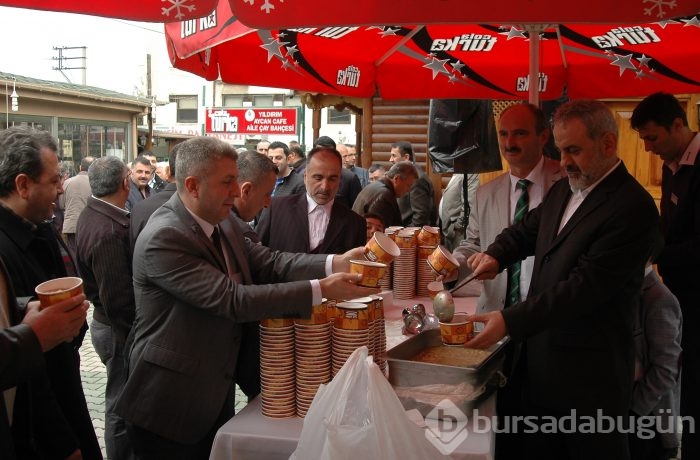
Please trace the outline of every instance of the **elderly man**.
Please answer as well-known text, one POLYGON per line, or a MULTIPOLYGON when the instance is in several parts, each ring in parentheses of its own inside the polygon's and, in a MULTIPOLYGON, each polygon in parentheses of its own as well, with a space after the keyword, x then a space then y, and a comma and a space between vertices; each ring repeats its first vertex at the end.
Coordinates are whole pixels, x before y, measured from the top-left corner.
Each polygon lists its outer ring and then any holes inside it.
MULTIPOLYGON (((665 246, 655 261, 664 282, 678 299, 683 313, 681 415, 694 417, 696 423, 700 418, 700 396, 697 392, 700 382, 700 338, 697 332, 700 325, 700 312, 697 307, 699 290, 700 267, 700 134, 689 129, 687 116, 680 103, 673 95, 665 93, 655 93, 642 101, 634 110, 631 119, 632 127, 637 130, 646 150, 663 159, 660 227, 665 240, 665 246)), ((700 458, 700 434, 697 426, 691 431, 690 419, 684 419, 682 446, 683 458, 700 458)))
POLYGON ((215 433, 234 413, 236 370, 241 337, 240 323, 285 316, 309 317, 312 306, 325 298, 353 298, 379 292, 356 285, 361 277, 347 273, 328 273, 349 270, 349 259, 361 253, 361 247, 340 256, 307 255, 276 252, 245 239, 231 214, 234 199, 240 195, 236 150, 222 141, 207 136, 184 141, 178 152, 176 176, 178 191, 168 202, 155 212, 137 239, 133 269, 136 310, 133 345, 129 354, 129 376, 115 410, 129 422, 127 428, 137 456, 142 459, 208 459, 215 433), (262 286, 252 284, 271 280, 287 282, 262 286))
POLYGON ((386 174, 384 178, 370 184, 360 192, 353 206, 353 210, 362 216, 370 213, 379 215, 382 219, 386 226, 401 226, 403 221, 397 200, 409 193, 418 177, 418 173, 412 162, 405 161, 394 164, 386 174))
POLYGON ((263 212, 256 230, 263 244, 273 249, 291 252, 318 253, 342 253, 352 248, 364 245, 366 232, 364 219, 335 198, 340 182, 342 159, 337 150, 324 147, 316 147, 309 152, 304 179, 307 194, 274 198, 269 208, 263 212))
POLYGON ((135 305, 131 271, 131 248, 129 234, 129 214, 125 207, 130 188, 130 171, 121 160, 111 155, 94 160, 88 172, 92 194, 77 224, 77 257, 78 267, 84 282, 84 290, 94 307, 91 334, 92 343, 107 371, 107 379, 105 391, 105 442, 108 458, 123 459, 133 458, 133 452, 127 436, 124 421, 113 412, 116 399, 126 381, 125 346, 134 319, 135 305))
MULTIPOLYGON (((21 297, 33 297, 35 287, 42 282, 58 277, 78 275, 68 250, 50 222, 57 197, 62 191, 59 170, 57 141, 47 132, 25 127, 12 127, 0 132, 0 255, 6 263, 16 294, 21 297)), ((102 458, 82 387, 79 349, 88 326, 84 324, 83 332, 70 342, 60 344, 45 354, 47 370, 53 392, 78 441, 83 458, 102 458)))
POLYGON ((645 264, 657 235, 658 212, 651 196, 627 171, 617 154, 617 125, 610 110, 599 101, 571 101, 559 107, 554 117, 553 134, 561 155, 561 165, 569 178, 556 183, 540 205, 501 233, 485 252, 472 255, 468 261, 474 273, 482 279, 491 279, 499 272, 530 255, 535 254, 533 273, 527 298, 503 310, 474 315, 472 320, 486 323, 483 331, 465 345, 472 347, 488 347, 508 334, 514 341, 525 341, 527 412, 538 431, 524 435, 528 451, 537 452, 538 458, 556 459, 569 458, 574 451, 579 458, 629 459, 627 436, 620 424, 629 413, 633 382, 634 364, 633 319, 638 305, 645 264), (580 428, 588 417, 613 419, 611 431, 607 425, 589 431, 580 428), (561 423, 570 419, 574 430, 544 430, 553 417, 561 423))
MULTIPOLYGON (((466 231, 467 238, 454 250, 455 257, 460 263, 460 277, 472 275, 466 260, 472 255, 489 246, 503 229, 521 219, 529 210, 537 207, 554 183, 562 177, 560 165, 557 161, 543 156, 543 149, 549 139, 544 113, 536 106, 529 104, 515 104, 503 111, 500 116, 498 130, 501 152, 508 163, 510 171, 478 188, 469 219, 469 225, 466 231)), ((476 308, 477 313, 501 309, 515 304, 527 296, 533 265, 533 257, 529 257, 521 263, 517 262, 491 280, 485 280, 476 308)), ((524 372, 513 372, 516 365, 524 365, 519 358, 520 343, 509 347, 506 356, 505 374, 509 377, 508 385, 499 390, 498 401, 498 416, 522 414, 522 384, 520 380, 524 372)), ((521 434, 499 432, 497 436, 496 458, 511 458, 522 451, 521 434)))

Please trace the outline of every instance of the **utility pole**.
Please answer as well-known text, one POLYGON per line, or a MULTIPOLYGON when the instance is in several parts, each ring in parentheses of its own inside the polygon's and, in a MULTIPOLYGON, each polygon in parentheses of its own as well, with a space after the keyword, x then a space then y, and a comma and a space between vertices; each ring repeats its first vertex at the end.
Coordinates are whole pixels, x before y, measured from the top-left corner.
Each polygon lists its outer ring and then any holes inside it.
MULTIPOLYGON (((148 115, 147 113, 148 132, 145 146, 144 147, 144 151, 148 151, 152 150, 153 144, 153 107, 149 105, 148 115)), ((147 73, 146 77, 147 83, 147 97, 154 101, 152 93, 151 60, 151 55, 147 53, 147 67, 146 69, 147 73)))
POLYGON ((62 47, 53 47, 53 49, 58 51, 58 56, 51 57, 53 60, 58 61, 58 65, 52 69, 54 70, 58 70, 69 83, 73 83, 63 71, 66 70, 82 70, 82 85, 86 85, 86 71, 87 67, 86 46, 76 47, 68 47, 64 46, 62 47), (82 56, 64 56, 64 51, 74 51, 76 50, 82 50, 82 56), (82 65, 77 66, 71 66, 71 61, 76 60, 82 60, 82 65))

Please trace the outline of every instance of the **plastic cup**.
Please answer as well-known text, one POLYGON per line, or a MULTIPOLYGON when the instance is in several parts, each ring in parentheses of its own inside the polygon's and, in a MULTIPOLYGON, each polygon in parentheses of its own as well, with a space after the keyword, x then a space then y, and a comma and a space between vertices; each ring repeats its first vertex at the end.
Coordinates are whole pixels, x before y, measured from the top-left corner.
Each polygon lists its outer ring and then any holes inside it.
POLYGON ((78 277, 63 277, 50 280, 42 283, 35 287, 35 291, 40 301, 42 308, 47 307, 61 301, 78 295, 83 293, 83 280, 78 277))

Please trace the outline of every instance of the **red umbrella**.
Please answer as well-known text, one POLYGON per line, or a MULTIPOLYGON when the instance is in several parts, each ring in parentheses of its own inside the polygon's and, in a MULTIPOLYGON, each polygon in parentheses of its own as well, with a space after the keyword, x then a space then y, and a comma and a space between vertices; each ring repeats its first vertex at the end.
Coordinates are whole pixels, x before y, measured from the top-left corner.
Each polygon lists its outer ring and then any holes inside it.
POLYGON ((305 91, 361 97, 380 95, 385 98, 439 98, 528 99, 528 89, 538 89, 542 99, 560 98, 566 86, 569 96, 597 98, 639 96, 659 90, 681 93, 700 92, 700 66, 696 65, 697 53, 695 44, 700 38, 698 16, 638 25, 618 24, 541 26, 541 32, 531 33, 536 27, 465 24, 440 24, 389 26, 337 26, 266 30, 248 28, 232 15, 228 2, 223 1, 208 19, 203 31, 196 22, 166 24, 166 35, 171 61, 175 67, 195 73, 211 80, 219 78, 228 83, 290 88, 305 91), (541 62, 533 68, 530 61, 534 53, 541 62), (536 85, 529 85, 529 75, 534 70, 536 85))
POLYGON ((417 24, 512 23, 522 24, 529 23, 640 23, 656 21, 674 17, 694 15, 700 11, 700 0, 587 0, 585 4, 569 1, 531 0, 499 0, 495 2, 472 0, 356 0, 349 4, 331 3, 326 0, 228 0, 235 15, 247 26, 267 29, 314 26, 396 24, 417 24))
POLYGON ((5 6, 40 10, 75 13, 148 22, 158 22, 181 21, 207 15, 217 6, 217 0, 143 0, 135 1, 111 0, 0 0, 0 6, 5 6))

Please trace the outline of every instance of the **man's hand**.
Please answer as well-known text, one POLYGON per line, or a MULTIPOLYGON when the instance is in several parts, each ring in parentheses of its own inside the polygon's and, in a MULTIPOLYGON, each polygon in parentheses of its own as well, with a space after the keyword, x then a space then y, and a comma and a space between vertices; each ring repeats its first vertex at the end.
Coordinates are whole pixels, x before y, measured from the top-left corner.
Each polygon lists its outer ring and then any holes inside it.
POLYGON ((487 348, 496 343, 507 335, 507 328, 501 311, 495 311, 482 314, 468 316, 468 320, 474 322, 481 322, 485 323, 484 329, 476 335, 473 339, 466 342, 464 347, 473 348, 487 348))
POLYGON ((30 326, 37 337, 43 351, 45 352, 64 342, 69 342, 78 335, 85 320, 89 305, 84 294, 64 300, 40 310, 40 301, 33 301, 28 303, 25 316, 22 322, 30 326))
POLYGON ((479 280, 489 280, 494 278, 498 274, 499 264, 496 259, 485 253, 481 252, 472 255, 466 260, 473 273, 479 280))
POLYGON ((374 294, 379 294, 380 289, 360 286, 358 284, 362 278, 361 274, 341 273, 335 273, 325 278, 320 280, 321 291, 324 298, 342 300, 349 300, 374 294))
POLYGON ((357 259, 361 260, 365 260, 364 253, 364 246, 354 248, 347 251, 343 254, 338 255, 334 255, 332 263, 332 267, 333 273, 348 272, 350 271, 350 260, 357 259))

